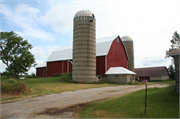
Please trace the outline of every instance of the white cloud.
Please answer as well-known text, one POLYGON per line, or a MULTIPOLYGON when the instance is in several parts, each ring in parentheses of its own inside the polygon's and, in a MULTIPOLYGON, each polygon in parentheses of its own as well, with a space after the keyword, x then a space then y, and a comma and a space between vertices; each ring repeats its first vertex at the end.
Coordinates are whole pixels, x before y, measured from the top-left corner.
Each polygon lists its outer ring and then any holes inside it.
POLYGON ((44 14, 46 15, 42 16, 41 16, 40 20, 45 24, 49 24, 53 26, 53 28, 56 32, 60 32, 64 33, 68 32, 72 30, 73 18, 74 14, 73 10, 74 11, 76 7, 74 8, 72 5, 72 3, 67 4, 65 3, 59 3, 51 7, 49 11, 44 14), (67 8, 70 8, 70 10, 67 10, 67 8))
POLYGON ((0 62, 0 72, 4 72, 6 67, 6 66, 2 61, 1 59, 0 62))
POLYGON ((39 20, 39 10, 35 8, 24 4, 20 4, 15 7, 15 11, 14 9, 10 9, 7 5, 3 4, 1 4, 2 8, 0 9, 0 13, 3 14, 4 14, 8 21, 5 21, 10 25, 15 28, 20 28, 23 30, 21 31, 15 30, 18 32, 22 32, 20 33, 24 34, 24 37, 30 37, 31 40, 35 38, 37 38, 43 40, 51 40, 49 41, 55 40, 55 39, 54 35, 50 33, 43 29, 39 28, 38 22, 42 22, 40 21, 39 20))
POLYGON ((37 18, 37 16, 40 11, 37 9, 33 7, 31 7, 25 4, 18 4, 15 8, 15 14, 21 15, 25 15, 27 17, 32 19, 33 18, 37 18))
POLYGON ((45 52, 43 48, 42 47, 38 47, 36 46, 34 47, 33 47, 31 51, 32 53, 35 57, 35 59, 47 60, 46 59, 47 57, 45 52))
POLYGON ((49 58, 49 56, 50 56, 52 52, 59 48, 59 46, 48 46, 44 48, 44 50, 49 58))
POLYGON ((56 46, 51 46, 43 47, 37 46, 33 47, 31 51, 32 53, 35 57, 36 61, 40 61, 38 60, 42 61, 46 61, 53 51, 57 49, 58 48, 60 47, 58 46, 54 45, 56 46))

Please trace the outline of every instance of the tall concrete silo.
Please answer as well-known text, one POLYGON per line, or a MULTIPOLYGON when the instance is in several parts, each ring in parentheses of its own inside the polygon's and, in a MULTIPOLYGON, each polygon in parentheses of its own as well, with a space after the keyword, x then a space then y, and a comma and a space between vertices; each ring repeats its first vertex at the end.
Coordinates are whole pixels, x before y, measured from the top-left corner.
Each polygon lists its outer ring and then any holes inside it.
POLYGON ((92 82, 96 81, 96 20, 94 14, 88 10, 80 10, 75 14, 73 22, 74 22, 73 25, 73 66, 72 77, 74 81, 83 82, 92 82))
POLYGON ((127 36, 123 36, 122 38, 121 36, 121 40, 122 40, 124 45, 125 45, 129 59, 128 64, 128 69, 132 71, 134 71, 134 52, 133 41, 131 37, 127 36))

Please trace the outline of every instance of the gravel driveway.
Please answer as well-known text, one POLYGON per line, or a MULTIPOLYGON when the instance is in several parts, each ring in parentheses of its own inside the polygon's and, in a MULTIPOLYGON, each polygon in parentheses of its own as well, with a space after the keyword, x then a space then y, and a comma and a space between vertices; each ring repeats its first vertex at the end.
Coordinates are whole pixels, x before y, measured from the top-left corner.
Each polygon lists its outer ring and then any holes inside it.
MULTIPOLYGON (((136 86, 119 86, 107 87, 95 88, 83 90, 72 91, 68 92, 64 92, 60 94, 54 94, 27 99, 21 100, 15 102, 5 103, 1 104, 1 118, 24 118, 22 119, 31 118, 74 118, 75 111, 80 109, 83 106, 90 102, 103 99, 110 97, 135 91, 145 89, 145 85, 138 85, 136 86)), ((160 87, 166 87, 169 85, 167 84, 157 84, 155 85, 148 85, 148 88, 160 87)))

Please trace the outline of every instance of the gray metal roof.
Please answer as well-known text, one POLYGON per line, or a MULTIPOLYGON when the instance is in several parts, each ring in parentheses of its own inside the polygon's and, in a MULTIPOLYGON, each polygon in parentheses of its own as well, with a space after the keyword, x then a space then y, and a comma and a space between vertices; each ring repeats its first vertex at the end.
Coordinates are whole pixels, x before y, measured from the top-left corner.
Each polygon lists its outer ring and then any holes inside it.
MULTIPOLYGON (((71 60, 72 58, 73 50, 72 45, 67 45, 69 46, 65 46, 61 47, 54 51, 52 53, 46 62, 59 61, 67 60, 71 60)), ((113 35, 113 36, 106 37, 104 38, 100 38, 96 40, 96 56, 104 56, 108 54, 109 50, 114 39, 118 37, 117 35, 113 35)))
POLYGON ((122 39, 120 40, 125 41, 133 41, 133 39, 129 36, 124 36, 120 38, 122 39))
MULTIPOLYGON (((81 10, 79 11, 75 14, 74 19, 78 17, 85 16, 89 16, 93 17, 93 13, 88 10, 81 10)), ((94 17, 95 19, 95 16, 94 17)))
POLYGON ((41 63, 36 66, 36 68, 41 68, 46 67, 46 62, 42 63, 41 63))

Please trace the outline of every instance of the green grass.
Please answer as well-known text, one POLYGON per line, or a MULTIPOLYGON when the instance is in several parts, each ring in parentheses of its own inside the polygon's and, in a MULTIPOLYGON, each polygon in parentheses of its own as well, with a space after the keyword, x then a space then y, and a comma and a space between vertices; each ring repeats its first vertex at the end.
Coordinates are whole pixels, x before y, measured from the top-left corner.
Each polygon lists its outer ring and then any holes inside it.
POLYGON ((149 85, 154 84, 175 84, 175 80, 167 79, 169 80, 161 80, 149 81, 148 83, 149 85))
MULTIPOLYGON (((103 84, 90 84, 84 83, 86 84, 76 83, 69 79, 72 77, 68 74, 65 74, 58 77, 53 77, 39 78, 21 79, 9 79, 3 80, 2 79, 1 84, 5 83, 12 86, 18 83, 24 83, 28 88, 32 92, 23 94, 20 95, 8 94, 5 93, 1 94, 1 102, 5 102, 12 101, 18 99, 18 100, 21 99, 29 98, 33 97, 46 95, 51 94, 59 93, 69 91, 81 90, 90 88, 94 88, 110 86, 116 86, 120 84, 109 84, 104 82, 103 84)), ((10 88, 13 90, 15 89, 10 88)))
POLYGON ((147 100, 146 115, 144 114, 145 106, 145 90, 138 91, 122 97, 113 98, 95 102, 85 107, 77 114, 79 118, 178 118, 179 116, 179 95, 175 93, 174 94, 175 89, 173 85, 169 87, 165 88, 160 88, 148 89, 147 92, 147 100))

